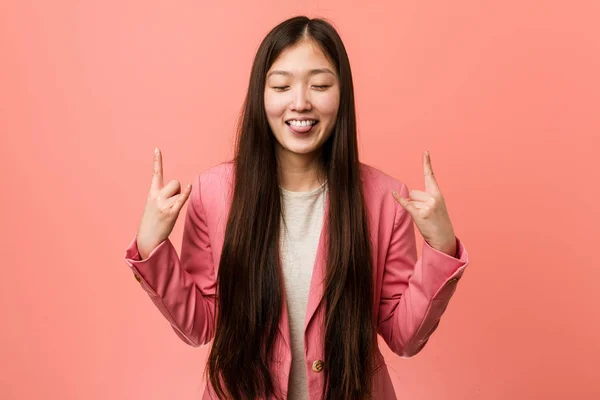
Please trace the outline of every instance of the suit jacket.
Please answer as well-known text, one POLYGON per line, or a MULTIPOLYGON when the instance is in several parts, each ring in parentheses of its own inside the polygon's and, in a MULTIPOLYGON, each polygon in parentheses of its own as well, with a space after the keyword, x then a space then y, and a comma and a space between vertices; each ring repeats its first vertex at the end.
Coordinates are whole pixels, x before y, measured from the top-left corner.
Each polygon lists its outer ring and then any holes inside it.
MULTIPOLYGON (((390 194, 393 188, 403 197, 409 197, 409 190, 406 185, 372 166, 361 163, 360 170, 373 245, 372 254, 376 299, 375 315, 379 334, 393 352, 401 357, 412 357, 423 348, 438 325, 447 306, 468 263, 468 255, 458 236, 456 258, 430 247, 424 240, 421 257, 417 259, 416 243, 412 217, 390 194)), ((196 177, 187 207, 180 258, 169 239, 165 240, 154 249, 146 259, 140 261, 135 236, 126 250, 125 260, 143 289, 182 340, 192 346, 197 347, 208 343, 214 337, 215 325, 213 312, 214 300, 205 296, 215 294, 217 273, 231 201, 233 169, 233 163, 225 162, 207 169, 196 177)), ((325 224, 320 238, 313 270, 305 319, 305 359, 310 400, 318 400, 323 389, 323 369, 327 362, 323 355, 322 340, 325 311, 325 303, 322 299, 326 269, 324 237, 327 233, 325 224)), ((275 385, 286 397, 292 355, 291 351, 288 314, 284 299, 278 335, 270 364, 275 385)), ((374 398, 381 400, 397 399, 383 355, 377 350, 374 372, 374 398)), ((209 381, 204 392, 203 399, 217 399, 209 381)), ((326 196, 326 211, 330 205, 326 196)))

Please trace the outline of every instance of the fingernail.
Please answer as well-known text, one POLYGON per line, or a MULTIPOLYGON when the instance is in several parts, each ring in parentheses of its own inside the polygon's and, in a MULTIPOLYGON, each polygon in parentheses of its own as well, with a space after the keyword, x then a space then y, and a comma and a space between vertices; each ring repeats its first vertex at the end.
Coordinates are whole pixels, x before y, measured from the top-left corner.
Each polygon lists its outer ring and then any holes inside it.
POLYGON ((158 148, 155 148, 154 151, 155 154, 158 154, 158 150, 159 152, 158 148))

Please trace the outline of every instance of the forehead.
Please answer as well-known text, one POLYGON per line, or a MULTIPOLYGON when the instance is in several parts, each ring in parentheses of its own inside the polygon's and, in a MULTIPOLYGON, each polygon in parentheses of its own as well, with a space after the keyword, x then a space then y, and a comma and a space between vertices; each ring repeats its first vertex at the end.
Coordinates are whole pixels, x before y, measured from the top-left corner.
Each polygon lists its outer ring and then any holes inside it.
POLYGON ((281 53, 272 65, 268 72, 276 70, 282 71, 286 71, 293 75, 298 74, 302 75, 307 74, 312 70, 319 69, 329 69, 335 73, 335 67, 327 57, 319 45, 312 41, 301 41, 298 45, 288 48, 281 53))

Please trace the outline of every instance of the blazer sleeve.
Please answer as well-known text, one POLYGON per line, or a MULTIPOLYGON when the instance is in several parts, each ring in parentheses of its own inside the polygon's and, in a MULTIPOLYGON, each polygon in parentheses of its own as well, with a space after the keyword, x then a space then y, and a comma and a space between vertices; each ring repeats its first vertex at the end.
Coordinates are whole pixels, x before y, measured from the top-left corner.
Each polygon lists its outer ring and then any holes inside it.
POLYGON ((215 274, 206 216, 201 197, 201 180, 199 176, 192 188, 186 213, 181 250, 181 260, 178 256, 174 247, 168 238, 159 244, 146 259, 140 260, 137 244, 137 233, 126 250, 125 260, 133 272, 136 279, 162 314, 168 321, 175 332, 183 341, 192 346, 198 347, 209 342, 214 337, 214 316, 215 274))
MULTIPOLYGON (((456 289, 458 280, 461 278, 468 263, 468 255, 461 240, 456 236, 457 250, 456 258, 433 248, 424 240, 421 257, 417 260, 415 233, 412 217, 399 203, 395 202, 396 206, 394 222, 384 268, 378 319, 378 331, 392 351, 402 357, 408 358, 420 352, 438 326, 442 315, 456 289)), ((409 198, 409 190, 403 183, 399 193, 404 198, 409 198)))

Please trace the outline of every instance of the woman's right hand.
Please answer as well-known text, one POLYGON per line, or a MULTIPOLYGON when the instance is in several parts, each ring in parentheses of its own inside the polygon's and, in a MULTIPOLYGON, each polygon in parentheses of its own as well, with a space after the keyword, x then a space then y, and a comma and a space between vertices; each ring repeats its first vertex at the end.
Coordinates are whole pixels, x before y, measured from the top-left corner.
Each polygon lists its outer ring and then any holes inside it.
POLYGON ((171 180, 166 186, 163 186, 163 180, 162 157, 160 150, 157 148, 154 155, 154 169, 151 186, 147 199, 146 205, 142 216, 137 235, 137 243, 138 251, 142 260, 147 258, 152 251, 161 243, 168 238, 173 229, 181 209, 187 200, 191 192, 191 185, 188 185, 182 193, 179 181, 175 180, 171 180))

